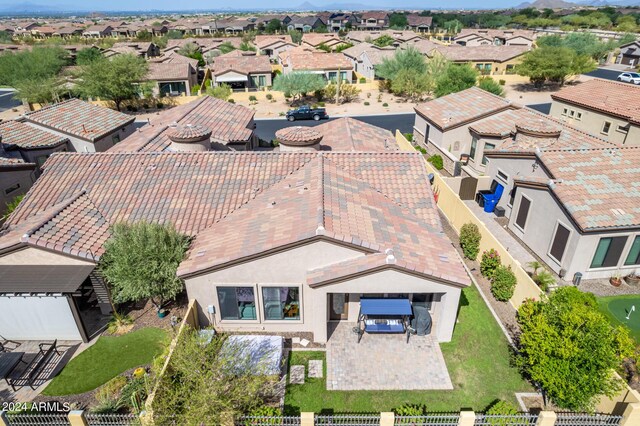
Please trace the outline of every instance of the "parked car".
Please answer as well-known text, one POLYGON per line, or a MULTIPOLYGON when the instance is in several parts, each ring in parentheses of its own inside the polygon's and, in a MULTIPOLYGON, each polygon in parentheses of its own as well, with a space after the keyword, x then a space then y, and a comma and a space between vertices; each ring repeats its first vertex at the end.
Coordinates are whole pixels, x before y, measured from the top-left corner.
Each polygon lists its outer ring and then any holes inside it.
POLYGON ((312 119, 318 121, 321 119, 327 119, 329 118, 324 108, 312 108, 308 105, 304 105, 296 109, 288 111, 286 114, 287 121, 303 120, 307 120, 312 119))
POLYGON ((617 78, 618 81, 629 82, 631 82, 637 85, 640 84, 640 75, 639 73, 629 72, 624 72, 626 73, 621 73, 617 78))

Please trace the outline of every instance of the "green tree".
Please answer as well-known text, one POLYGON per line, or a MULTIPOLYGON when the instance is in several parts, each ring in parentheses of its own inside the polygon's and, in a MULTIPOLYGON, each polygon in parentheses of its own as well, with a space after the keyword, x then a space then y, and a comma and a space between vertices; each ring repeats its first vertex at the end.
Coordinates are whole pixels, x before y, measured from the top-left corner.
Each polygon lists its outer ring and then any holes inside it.
POLYGON ((140 31, 139 31, 136 36, 136 40, 141 41, 146 41, 144 42, 151 41, 153 37, 153 35, 148 30, 144 29, 140 31))
POLYGON ((202 53, 199 46, 192 42, 187 42, 175 52, 183 56, 198 60, 198 66, 203 67, 205 63, 202 53))
POLYGON ((492 78, 487 76, 479 79, 478 85, 481 89, 502 97, 505 95, 503 87, 497 82, 492 78))
POLYGON ((395 29, 403 30, 407 27, 408 23, 406 15, 403 13, 391 13, 389 19, 389 26, 395 29))
POLYGON ((222 54, 225 54, 230 52, 236 49, 231 42, 224 42, 218 46, 218 48, 222 54))
POLYGON ((373 43, 375 46, 382 47, 386 47, 391 45, 395 42, 394 38, 386 34, 385 34, 380 37, 374 40, 373 43))
POLYGON ((321 50, 325 52, 330 53, 332 50, 329 46, 324 43, 322 43, 316 47, 316 49, 321 50))
POLYGON ((8 219, 8 218, 18 206, 24 197, 25 196, 24 194, 13 197, 9 202, 6 203, 6 209, 4 214, 0 218, 0 220, 4 221, 8 219))
POLYGON ((183 290, 183 283, 176 275, 177 268, 184 258, 190 243, 190 239, 176 231, 172 225, 168 225, 140 222, 131 224, 120 221, 111 227, 111 236, 106 242, 104 246, 105 251, 100 260, 99 266, 101 271, 111 287, 113 299, 117 303, 150 299, 156 308, 160 309, 166 301, 173 298, 183 290))
POLYGON ((265 27, 265 32, 272 34, 279 32, 283 29, 281 21, 277 19, 273 19, 269 21, 265 27))
POLYGON ((525 76, 529 77, 534 86, 540 88, 543 84, 547 80, 563 84, 566 79, 570 76, 588 72, 596 68, 595 62, 591 59, 583 55, 578 55, 572 50, 566 47, 547 46, 543 46, 526 53, 521 64, 516 68, 519 75, 525 76))
POLYGON ((452 19, 454 20, 446 21, 443 26, 447 32, 447 33, 452 34, 457 34, 464 27, 462 23, 457 19, 452 19))
POLYGON ((431 87, 427 73, 412 69, 401 69, 396 75, 391 84, 391 88, 394 93, 400 95, 405 96, 413 100, 418 100, 430 91, 431 87))
POLYGON ((467 89, 476 85, 478 74, 477 70, 467 64, 454 64, 446 68, 444 73, 437 78, 436 83, 436 87, 434 93, 436 97, 440 97, 467 89))
POLYGON ((166 37, 169 39, 181 39, 183 38, 183 34, 180 31, 176 30, 170 30, 166 33, 166 37))
POLYGON ((320 75, 302 72, 291 72, 291 73, 279 75, 275 78, 273 85, 274 90, 283 92, 291 95, 293 100, 300 98, 306 95, 306 93, 313 92, 317 90, 322 90, 326 84, 324 80, 320 75))
POLYGON ((10 33, 9 33, 5 31, 0 31, 0 43, 6 44, 10 44, 14 42, 13 41, 10 33))
POLYGON ((76 64, 81 66, 86 65, 94 61, 94 60, 98 60, 104 58, 101 52, 98 48, 88 47, 90 48, 85 48, 78 51, 76 57, 76 64))
POLYGON ((557 406, 574 411, 592 411, 599 395, 611 396, 623 386, 623 382, 613 376, 613 371, 620 366, 622 359, 631 356, 634 347, 627 330, 624 326, 613 327, 598 309, 595 297, 589 293, 584 293, 573 287, 561 287, 544 301, 527 301, 518 309, 517 320, 521 329, 516 362, 526 376, 541 387, 546 396, 557 406))
POLYGON ((288 33, 291 38, 293 43, 298 44, 300 44, 302 40, 303 33, 299 31, 295 30, 290 30, 288 33))
POLYGON ((251 356, 252 351, 243 343, 231 341, 222 336, 214 336, 210 343, 204 345, 196 330, 189 329, 179 337, 166 373, 158 384, 158 389, 153 405, 153 416, 157 424, 174 423, 185 425, 195 425, 206 424, 217 425, 224 424, 241 415, 254 412, 264 406, 267 400, 277 400, 277 380, 274 381, 269 362, 273 355, 266 348, 258 360, 251 356))
POLYGON ((381 64, 376 67, 375 71, 378 76, 385 79, 393 81, 400 70, 412 69, 420 73, 423 73, 427 71, 427 65, 424 57, 417 49, 410 47, 404 50, 397 50, 393 56, 389 58, 384 58, 381 64))
POLYGON ((107 59, 94 61, 87 65, 82 67, 77 85, 77 89, 81 95, 113 101, 117 110, 120 111, 121 107, 123 101, 134 98, 139 95, 140 88, 138 83, 146 77, 148 70, 148 66, 144 59, 131 54, 115 55, 112 59, 108 60, 107 59))
POLYGON ((230 86, 226 84, 222 84, 212 87, 206 88, 206 94, 213 97, 224 100, 228 100, 232 93, 232 90, 230 86))

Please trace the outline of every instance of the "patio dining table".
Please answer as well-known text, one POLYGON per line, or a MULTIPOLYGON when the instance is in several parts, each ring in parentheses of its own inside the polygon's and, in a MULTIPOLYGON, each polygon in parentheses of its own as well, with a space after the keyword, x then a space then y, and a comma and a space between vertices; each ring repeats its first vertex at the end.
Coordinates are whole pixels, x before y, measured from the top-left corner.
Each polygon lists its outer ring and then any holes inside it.
POLYGON ((22 362, 22 357, 26 354, 23 352, 4 352, 0 354, 0 379, 4 379, 8 384, 8 379, 10 375, 19 363, 22 362))

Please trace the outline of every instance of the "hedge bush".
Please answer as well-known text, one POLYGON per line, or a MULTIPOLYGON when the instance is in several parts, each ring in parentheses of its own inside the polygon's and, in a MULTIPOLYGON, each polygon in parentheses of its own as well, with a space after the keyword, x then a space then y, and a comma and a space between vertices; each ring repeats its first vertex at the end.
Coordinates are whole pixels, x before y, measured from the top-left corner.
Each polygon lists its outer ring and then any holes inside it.
POLYGON ((229 98, 228 101, 230 103, 234 104, 235 102, 233 98, 229 98))
POLYGON ((494 273, 491 285, 491 291, 497 301, 508 301, 513 295, 517 281, 515 276, 510 267, 501 266, 497 267, 494 273))
POLYGON ((267 95, 266 93, 266 98, 267 100, 271 100, 273 99, 273 95, 269 93, 267 95))
POLYGON ((408 417, 423 416, 428 413, 426 405, 422 404, 405 404, 399 407, 393 409, 396 416, 403 417, 408 417))
POLYGON ((491 249, 483 252, 480 267, 481 274, 488 279, 492 279, 496 270, 501 264, 501 259, 499 254, 495 249, 491 249))
POLYGON ((365 101, 364 104, 365 106, 369 106, 371 104, 367 101, 365 101))
POLYGON ((427 161, 431 163, 437 170, 442 170, 444 166, 442 157, 438 154, 428 157, 427 161))
POLYGON ((462 226, 460 233, 459 241, 464 255, 467 259, 474 260, 477 258, 479 251, 481 236, 480 232, 476 224, 471 223, 467 223, 462 226))
POLYGON ((252 95, 250 96, 249 97, 249 101, 253 102, 257 101, 257 97, 253 95, 252 95))
MULTIPOLYGON (((519 414, 518 409, 514 405, 504 401, 498 400, 489 407, 486 411, 486 415, 507 416, 514 416, 519 414)), ((508 426, 513 424, 514 422, 513 418, 499 418, 488 418, 487 423, 493 426, 508 426)))
POLYGON ((362 84, 366 83, 366 78, 362 77, 359 79, 360 84, 361 83, 362 84))

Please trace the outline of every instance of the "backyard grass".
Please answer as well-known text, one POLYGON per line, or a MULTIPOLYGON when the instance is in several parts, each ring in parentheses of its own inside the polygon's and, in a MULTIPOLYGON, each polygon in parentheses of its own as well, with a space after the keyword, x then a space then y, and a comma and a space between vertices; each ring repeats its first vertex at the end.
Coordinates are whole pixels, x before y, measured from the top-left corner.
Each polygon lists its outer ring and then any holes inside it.
POLYGON ((90 391, 105 383, 114 377, 132 368, 150 363, 154 357, 160 354, 167 343, 168 334, 163 330, 156 328, 143 328, 136 331, 119 336, 100 336, 97 342, 69 362, 63 369, 51 382, 42 393, 48 396, 60 396, 78 394, 90 391))
MULTIPOLYGON (((327 391, 324 379, 307 379, 304 385, 287 385, 285 400, 285 413, 290 414, 306 411, 329 413, 359 413, 389 411, 404 404, 426 404, 427 409, 432 412, 456 412, 463 408, 483 411, 496 399, 506 400, 515 404, 515 392, 531 392, 532 388, 510 364, 510 350, 506 339, 475 287, 470 287, 463 290, 459 319, 451 343, 441 343, 441 348, 455 389, 448 391, 327 391)), ((289 365, 307 365, 308 359, 325 359, 325 352, 291 352, 289 365)), ((408 362, 407 374, 411 374, 411 368, 418 368, 408 362)))
POLYGON ((616 326, 621 324, 627 326, 630 331, 630 335, 634 338, 637 343, 640 343, 640 295, 625 295, 623 296, 598 297, 597 302, 600 310, 608 319, 612 325, 616 326), (635 311, 630 313, 628 321, 626 318, 630 310, 635 304, 635 311))

